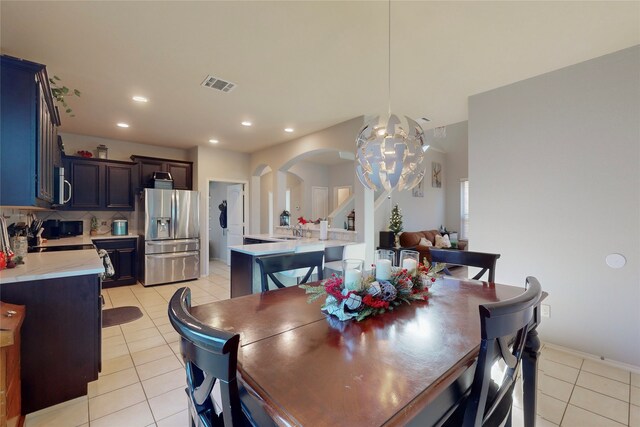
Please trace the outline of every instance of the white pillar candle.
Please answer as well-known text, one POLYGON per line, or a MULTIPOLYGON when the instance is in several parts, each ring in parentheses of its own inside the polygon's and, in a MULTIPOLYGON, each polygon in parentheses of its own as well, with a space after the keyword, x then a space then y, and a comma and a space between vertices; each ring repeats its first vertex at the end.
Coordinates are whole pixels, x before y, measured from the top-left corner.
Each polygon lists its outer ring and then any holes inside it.
POLYGON ((350 291, 355 291, 360 289, 360 284, 362 277, 362 271, 355 269, 351 270, 346 270, 344 274, 344 280, 345 288, 350 291))
POLYGON ((380 259, 375 262, 376 271, 376 275, 375 273, 376 280, 389 280, 391 277, 391 270, 392 264, 390 260, 386 259, 380 259))
POLYGON ((415 271, 417 267, 417 262, 413 259, 404 259, 402 264, 402 268, 407 270, 409 274, 415 274, 415 271))

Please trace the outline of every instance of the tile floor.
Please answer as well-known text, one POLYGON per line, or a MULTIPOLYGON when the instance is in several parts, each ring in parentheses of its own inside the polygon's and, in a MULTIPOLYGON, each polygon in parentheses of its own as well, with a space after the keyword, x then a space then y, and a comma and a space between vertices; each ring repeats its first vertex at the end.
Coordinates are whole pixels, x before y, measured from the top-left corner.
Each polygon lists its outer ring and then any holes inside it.
MULTIPOLYGON (((184 370, 179 354, 178 336, 169 323, 167 315, 167 302, 176 290, 186 284, 173 284, 146 288, 139 284, 103 290, 106 308, 127 305, 138 305, 144 313, 143 318, 127 324, 103 329, 103 368, 98 380, 89 384, 88 395, 29 415, 25 427, 48 426, 72 427, 76 426, 159 427, 184 427, 188 426, 184 370)), ((598 427, 613 426, 640 427, 640 375, 582 358, 544 346, 539 366, 538 410, 537 425, 541 427, 552 426, 598 427)), ((229 298, 229 268, 221 262, 214 261, 210 265, 210 277, 185 283, 192 289, 192 304, 196 305, 229 298)), ((521 391, 516 390, 513 423, 515 427, 523 426, 521 391)))

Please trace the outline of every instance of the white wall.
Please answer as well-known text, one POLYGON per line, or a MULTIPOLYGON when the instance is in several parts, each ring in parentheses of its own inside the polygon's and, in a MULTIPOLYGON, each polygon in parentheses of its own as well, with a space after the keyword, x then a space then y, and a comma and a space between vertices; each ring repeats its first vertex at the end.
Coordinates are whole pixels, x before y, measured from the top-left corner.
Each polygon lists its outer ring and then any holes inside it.
POLYGON ((189 160, 194 161, 194 190, 200 190, 200 202, 201 274, 208 275, 209 245, 209 200, 207 196, 210 181, 214 181, 245 184, 245 218, 248 223, 249 200, 247 196, 250 173, 250 154, 240 153, 214 148, 197 146, 189 151, 189 160))
POLYGON ((353 195, 355 189, 355 185, 361 185, 355 173, 355 162, 346 162, 334 165, 328 167, 329 189, 329 212, 330 212, 337 208, 334 198, 335 187, 351 186, 353 195))
MULTIPOLYGON (((403 217, 403 225, 404 231, 415 231, 437 229, 444 223, 445 217, 445 189, 448 184, 446 177, 446 166, 444 154, 433 150, 427 150, 425 157, 426 172, 422 186, 424 197, 413 197, 412 190, 394 191, 391 194, 391 200, 392 204, 398 204, 402 211, 403 217), (442 165, 442 187, 438 188, 432 187, 431 173, 433 161, 438 162, 442 165)), ((388 217, 387 220, 384 230, 388 230, 388 217)), ((382 230, 376 230, 376 235, 377 233, 382 230)))
POLYGON ((178 160, 189 160, 188 150, 137 143, 128 141, 116 140, 84 135, 65 133, 60 133, 65 147, 65 154, 74 156, 77 151, 83 150, 92 152, 97 158, 97 146, 102 144, 108 147, 108 158, 112 160, 131 161, 130 156, 135 154, 143 156, 163 158, 178 160))
POLYGON ((445 156, 444 175, 446 185, 444 185, 445 203, 445 215, 444 224, 448 230, 460 232, 460 180, 464 178, 468 178, 468 124, 466 121, 446 126, 446 136, 437 141, 446 152, 445 156))
POLYGON ((226 229, 222 229, 219 221, 220 213, 219 206, 223 201, 227 199, 227 191, 228 183, 211 181, 209 184, 209 259, 218 259, 227 262, 227 242, 226 229))
POLYGON ((292 215, 296 218, 302 215, 306 219, 315 220, 318 218, 312 218, 312 187, 325 187, 329 188, 329 169, 327 165, 313 163, 308 161, 300 161, 290 167, 289 171, 301 179, 301 187, 299 192, 300 196, 300 211, 294 213, 295 209, 292 198, 292 215))
POLYGON ((640 78, 640 45, 471 97, 469 108, 470 241, 474 250, 502 253, 497 265, 496 281, 522 286, 527 275, 536 276, 549 296, 544 303, 551 305, 551 317, 543 320, 540 330, 544 340, 625 363, 640 365, 640 78), (612 253, 622 253, 628 264, 622 269, 611 269, 605 263, 605 257, 612 253))

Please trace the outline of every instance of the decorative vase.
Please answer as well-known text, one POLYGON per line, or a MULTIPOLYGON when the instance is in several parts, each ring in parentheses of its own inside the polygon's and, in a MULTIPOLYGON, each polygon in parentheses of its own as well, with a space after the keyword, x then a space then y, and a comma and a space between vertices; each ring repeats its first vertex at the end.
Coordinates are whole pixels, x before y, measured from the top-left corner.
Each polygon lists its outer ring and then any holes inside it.
POLYGON ((90 230, 90 235, 93 236, 94 236, 98 234, 97 231, 98 230, 90 230))
POLYGON ((400 234, 398 233, 397 232, 394 236, 394 243, 396 248, 399 248, 400 246, 400 234))

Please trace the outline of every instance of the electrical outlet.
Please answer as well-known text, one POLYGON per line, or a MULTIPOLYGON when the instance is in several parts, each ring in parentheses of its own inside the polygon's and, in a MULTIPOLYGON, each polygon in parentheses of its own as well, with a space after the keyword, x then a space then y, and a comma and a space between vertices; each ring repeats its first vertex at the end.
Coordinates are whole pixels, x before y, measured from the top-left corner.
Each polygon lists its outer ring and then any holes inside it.
POLYGON ((102 221, 101 224, 102 226, 106 226, 107 224, 107 222, 106 221, 102 221))
POLYGON ((544 318, 549 318, 550 316, 550 305, 544 304, 542 304, 541 307, 541 316, 544 318))

